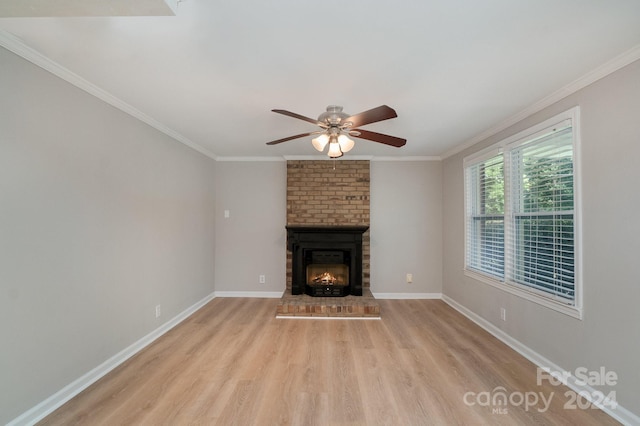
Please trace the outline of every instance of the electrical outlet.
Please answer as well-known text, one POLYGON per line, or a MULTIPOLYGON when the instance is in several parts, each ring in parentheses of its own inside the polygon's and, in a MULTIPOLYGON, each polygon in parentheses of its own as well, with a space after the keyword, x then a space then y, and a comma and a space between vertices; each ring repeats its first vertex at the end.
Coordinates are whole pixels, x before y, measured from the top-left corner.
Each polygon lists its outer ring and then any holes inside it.
POLYGON ((264 275, 259 275, 259 282, 260 284, 264 284, 266 281, 266 276, 264 275))
POLYGON ((406 282, 409 283, 413 283, 413 275, 411 273, 407 273, 406 276, 406 282))
POLYGON ((229 217, 230 219, 230 211, 228 210, 224 210, 224 218, 228 219, 229 217))
POLYGON ((506 321, 506 310, 505 308, 501 308, 500 312, 501 316, 501 319, 504 321, 506 321))
POLYGON ((158 318, 161 316, 161 305, 156 305, 155 310, 155 317, 158 318))

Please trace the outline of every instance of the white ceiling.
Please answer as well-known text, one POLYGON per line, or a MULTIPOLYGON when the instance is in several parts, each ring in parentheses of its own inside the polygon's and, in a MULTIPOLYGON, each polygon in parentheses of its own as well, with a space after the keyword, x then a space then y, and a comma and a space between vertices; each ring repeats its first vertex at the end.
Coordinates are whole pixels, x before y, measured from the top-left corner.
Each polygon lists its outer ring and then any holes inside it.
POLYGON ((640 0, 473 0, 443 1, 327 0, 319 3, 300 0, 261 0, 227 1, 184 0, 177 4, 175 16, 61 17, 0 18, 0 29, 13 35, 14 39, 126 104, 181 140, 219 157, 316 155, 307 137, 268 147, 264 142, 316 129, 311 124, 269 111, 277 107, 315 118, 330 104, 342 105, 351 115, 384 104, 396 109, 399 117, 363 128, 408 139, 405 147, 396 148, 358 139, 349 156, 441 156, 497 127, 596 69, 640 49, 640 0))

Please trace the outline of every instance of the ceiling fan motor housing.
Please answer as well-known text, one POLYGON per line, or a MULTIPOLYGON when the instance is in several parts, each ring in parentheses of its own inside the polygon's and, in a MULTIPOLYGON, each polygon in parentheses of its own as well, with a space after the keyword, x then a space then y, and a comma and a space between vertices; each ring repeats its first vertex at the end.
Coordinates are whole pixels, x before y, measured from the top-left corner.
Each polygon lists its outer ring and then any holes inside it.
POLYGON ((318 121, 322 122, 326 122, 332 126, 336 126, 340 125, 343 120, 350 116, 343 112, 343 107, 335 105, 331 105, 326 108, 326 112, 319 114, 318 121))

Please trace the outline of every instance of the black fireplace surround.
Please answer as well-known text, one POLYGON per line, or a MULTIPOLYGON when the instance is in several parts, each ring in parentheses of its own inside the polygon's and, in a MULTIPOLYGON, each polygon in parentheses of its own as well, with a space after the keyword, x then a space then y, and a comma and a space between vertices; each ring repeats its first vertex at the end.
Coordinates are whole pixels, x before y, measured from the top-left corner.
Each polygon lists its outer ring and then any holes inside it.
POLYGON ((362 234, 368 230, 369 226, 319 226, 292 225, 286 226, 287 232, 287 248, 292 254, 292 284, 291 291, 293 295, 306 294, 313 296, 330 297, 351 295, 362 296, 363 269, 362 262, 362 234), (310 282, 309 273, 309 267, 315 264, 324 264, 333 262, 339 270, 347 270, 347 275, 341 281, 336 283, 324 281, 310 282))

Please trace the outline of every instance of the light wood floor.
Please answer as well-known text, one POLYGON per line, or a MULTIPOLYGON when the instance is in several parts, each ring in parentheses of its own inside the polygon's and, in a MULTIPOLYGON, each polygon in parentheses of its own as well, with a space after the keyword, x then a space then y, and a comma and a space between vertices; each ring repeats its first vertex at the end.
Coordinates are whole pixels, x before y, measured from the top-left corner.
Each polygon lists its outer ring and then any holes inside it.
POLYGON ((277 299, 216 299, 140 353, 119 367, 45 419, 41 424, 144 425, 454 425, 511 425, 515 424, 558 425, 597 425, 618 424, 598 409, 564 410, 566 387, 536 386, 536 367, 528 361, 439 300, 380 300, 382 320, 275 319, 277 299), (542 412, 543 402, 533 407, 471 405, 479 392, 497 393, 503 386, 508 396, 516 392, 536 392, 552 398, 549 410, 542 412))

